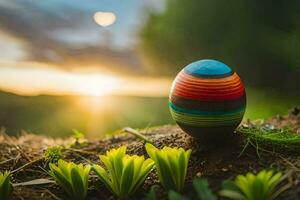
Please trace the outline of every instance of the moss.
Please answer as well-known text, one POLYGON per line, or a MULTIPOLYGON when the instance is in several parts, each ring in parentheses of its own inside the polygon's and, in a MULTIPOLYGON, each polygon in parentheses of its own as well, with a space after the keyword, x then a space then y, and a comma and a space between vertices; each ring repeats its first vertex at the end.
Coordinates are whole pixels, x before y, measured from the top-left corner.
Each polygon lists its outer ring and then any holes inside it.
POLYGON ((253 144, 261 146, 276 151, 299 151, 300 149, 300 132, 295 132, 291 130, 293 129, 287 128, 277 129, 270 125, 266 124, 261 124, 255 125, 251 124, 253 125, 243 125, 237 129, 237 133, 247 138, 247 140, 253 144))
POLYGON ((44 154, 44 158, 46 162, 47 163, 57 163, 59 159, 62 159, 63 157, 63 155, 61 151, 62 147, 60 146, 51 146, 53 147, 49 147, 45 150, 43 156, 44 154))

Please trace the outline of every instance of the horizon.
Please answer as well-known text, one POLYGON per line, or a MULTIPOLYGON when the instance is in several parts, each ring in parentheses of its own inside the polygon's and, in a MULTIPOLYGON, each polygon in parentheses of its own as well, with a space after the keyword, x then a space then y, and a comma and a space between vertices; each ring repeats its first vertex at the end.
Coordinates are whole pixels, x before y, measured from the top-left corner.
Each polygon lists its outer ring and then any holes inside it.
POLYGON ((79 68, 76 70, 66 70, 51 66, 38 63, 25 63, 27 62, 15 65, 14 67, 15 62, 5 68, 3 62, 0 71, 0 89, 6 91, 21 95, 32 96, 41 94, 52 95, 65 95, 98 96, 115 94, 113 95, 150 96, 167 96, 171 86, 172 78, 165 76, 149 76, 143 75, 139 76, 134 74, 133 75, 107 72, 102 72, 98 69, 94 70, 87 69, 83 70, 79 68), (23 67, 17 66, 23 64, 23 67))

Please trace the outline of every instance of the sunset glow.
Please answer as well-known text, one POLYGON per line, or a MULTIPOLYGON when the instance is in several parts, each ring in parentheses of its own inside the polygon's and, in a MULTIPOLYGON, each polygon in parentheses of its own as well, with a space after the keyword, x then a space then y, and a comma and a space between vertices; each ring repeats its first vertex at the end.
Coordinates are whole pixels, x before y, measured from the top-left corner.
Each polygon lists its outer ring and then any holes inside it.
POLYGON ((93 96, 111 95, 140 96, 167 96, 170 88, 171 82, 170 78, 158 77, 152 77, 122 76, 99 71, 95 72, 86 72, 68 71, 45 65, 40 66, 36 63, 25 63, 16 65, 7 63, 7 64, 0 63, 1 66, 0 71, 0 90, 9 91, 22 95, 38 95, 42 94, 55 95, 70 95, 93 96))
POLYGON ((117 78, 112 76, 104 75, 96 74, 98 75, 77 75, 73 76, 74 82, 74 90, 80 94, 90 96, 99 96, 103 95, 108 94, 116 89, 120 86, 120 82, 117 78))

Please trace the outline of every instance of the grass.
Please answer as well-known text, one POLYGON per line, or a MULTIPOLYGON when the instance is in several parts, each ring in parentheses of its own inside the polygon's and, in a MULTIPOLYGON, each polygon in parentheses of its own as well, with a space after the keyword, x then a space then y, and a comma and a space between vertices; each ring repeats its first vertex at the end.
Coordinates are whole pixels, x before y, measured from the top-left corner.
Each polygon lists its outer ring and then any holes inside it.
POLYGON ((256 147, 263 146, 263 147, 272 148, 275 150, 299 151, 300 147, 300 132, 296 133, 287 128, 283 129, 279 129, 269 128, 268 126, 260 125, 253 125, 251 126, 241 126, 241 127, 237 129, 237 132, 241 134, 247 138, 249 143, 256 147))

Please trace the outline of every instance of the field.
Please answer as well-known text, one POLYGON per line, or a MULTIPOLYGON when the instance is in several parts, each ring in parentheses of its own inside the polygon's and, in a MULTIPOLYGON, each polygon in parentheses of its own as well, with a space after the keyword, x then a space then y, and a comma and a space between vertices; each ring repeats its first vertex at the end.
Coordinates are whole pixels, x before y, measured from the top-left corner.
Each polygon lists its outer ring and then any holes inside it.
MULTIPOLYGON (((58 136, 63 137, 72 134, 72 130, 75 129, 85 133, 91 138, 100 137, 106 134, 110 134, 123 127, 128 126, 136 128, 142 128, 174 123, 170 116, 168 108, 168 97, 145 97, 123 96, 82 97, 80 96, 20 96, 13 94, 0 92, 0 126, 4 127, 9 135, 17 135, 23 130, 29 132, 51 136, 58 136)), ((287 110, 296 105, 300 105, 300 97, 292 97, 267 91, 252 89, 247 89, 247 111, 244 119, 251 118, 249 119, 264 118, 278 114, 285 114, 287 110)))

